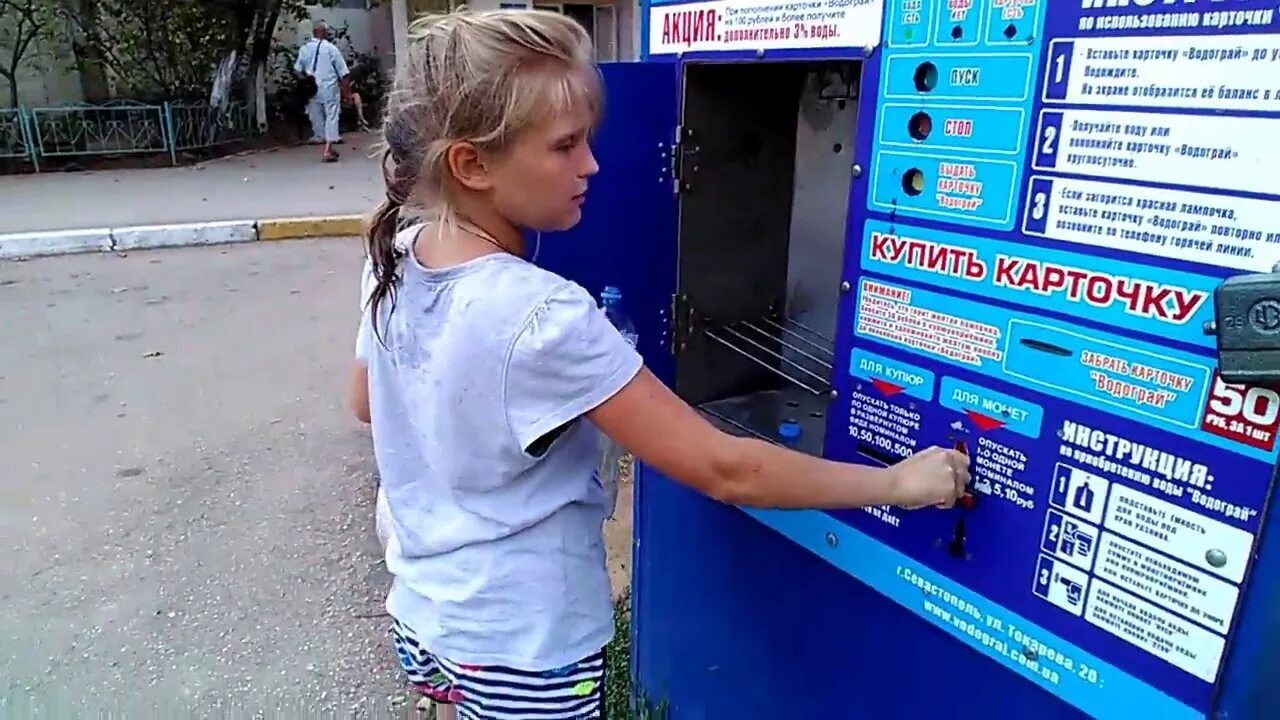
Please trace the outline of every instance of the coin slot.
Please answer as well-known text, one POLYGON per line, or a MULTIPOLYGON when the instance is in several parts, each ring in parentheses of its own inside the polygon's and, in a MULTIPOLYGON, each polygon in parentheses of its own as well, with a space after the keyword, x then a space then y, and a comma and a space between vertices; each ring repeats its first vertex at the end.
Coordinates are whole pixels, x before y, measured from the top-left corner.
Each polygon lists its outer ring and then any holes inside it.
POLYGON ((948 545, 948 553, 953 557, 960 559, 964 559, 967 557, 965 517, 962 515, 957 518, 956 526, 952 537, 948 545))

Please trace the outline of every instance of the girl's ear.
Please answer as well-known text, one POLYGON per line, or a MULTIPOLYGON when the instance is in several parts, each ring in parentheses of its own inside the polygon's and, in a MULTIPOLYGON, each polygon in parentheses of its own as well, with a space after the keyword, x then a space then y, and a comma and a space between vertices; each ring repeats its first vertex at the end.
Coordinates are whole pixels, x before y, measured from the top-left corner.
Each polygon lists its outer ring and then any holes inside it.
POLYGON ((492 187, 492 180, 483 159, 475 146, 468 142, 458 142, 451 145, 445 152, 445 163, 450 174, 458 183, 469 190, 478 191, 486 191, 492 187))

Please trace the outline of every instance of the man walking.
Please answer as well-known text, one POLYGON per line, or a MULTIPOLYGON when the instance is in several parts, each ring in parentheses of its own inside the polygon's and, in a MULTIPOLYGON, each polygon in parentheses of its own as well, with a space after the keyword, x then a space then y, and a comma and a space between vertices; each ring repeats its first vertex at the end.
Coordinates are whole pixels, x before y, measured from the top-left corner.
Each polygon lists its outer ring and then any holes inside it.
POLYGON ((339 49, 325 38, 327 31, 324 21, 317 19, 312 21, 312 37, 300 50, 293 70, 303 76, 303 82, 307 85, 313 84, 314 91, 307 103, 307 110, 312 128, 312 141, 323 143, 322 162, 338 161, 339 155, 333 148, 334 143, 340 142, 339 123, 341 100, 349 85, 349 69, 339 49))

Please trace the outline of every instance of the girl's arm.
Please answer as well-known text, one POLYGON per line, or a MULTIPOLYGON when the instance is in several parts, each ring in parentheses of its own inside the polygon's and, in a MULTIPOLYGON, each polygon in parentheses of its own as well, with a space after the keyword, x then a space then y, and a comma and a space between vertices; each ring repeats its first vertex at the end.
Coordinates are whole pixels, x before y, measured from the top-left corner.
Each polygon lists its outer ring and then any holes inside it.
POLYGON ((361 360, 357 359, 352 365, 350 373, 348 388, 348 406, 355 417, 362 422, 367 424, 371 422, 370 416, 368 382, 368 366, 361 360))
POLYGON ((645 369, 619 391, 586 415, 606 434, 641 460, 668 476, 722 502, 738 505, 785 508, 851 508, 879 505, 894 505, 911 508, 952 505, 964 493, 969 477, 967 457, 955 451, 932 447, 890 468, 877 468, 829 461, 758 440, 733 436, 719 430, 645 369))

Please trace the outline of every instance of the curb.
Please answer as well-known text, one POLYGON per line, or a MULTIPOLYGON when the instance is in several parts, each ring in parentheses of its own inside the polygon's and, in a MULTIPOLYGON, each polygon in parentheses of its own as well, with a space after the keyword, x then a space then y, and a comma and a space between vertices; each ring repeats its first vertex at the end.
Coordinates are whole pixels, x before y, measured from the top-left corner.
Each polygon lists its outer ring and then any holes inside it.
POLYGON ((98 228, 9 234, 0 236, 0 260, 100 252, 121 252, 135 250, 286 240, 335 236, 358 235, 363 232, 364 217, 359 214, 322 217, 219 221, 110 228, 98 228))

